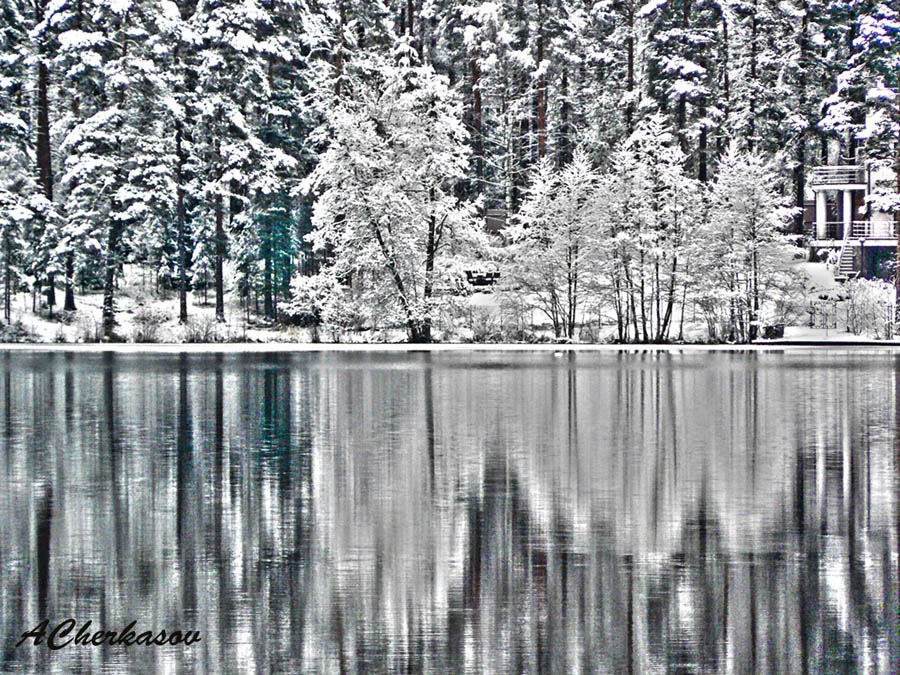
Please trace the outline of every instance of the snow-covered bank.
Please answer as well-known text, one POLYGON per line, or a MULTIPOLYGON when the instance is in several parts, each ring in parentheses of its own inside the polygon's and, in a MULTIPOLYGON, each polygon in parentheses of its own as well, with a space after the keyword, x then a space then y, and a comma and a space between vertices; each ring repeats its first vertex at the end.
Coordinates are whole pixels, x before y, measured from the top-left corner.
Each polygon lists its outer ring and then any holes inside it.
POLYGON ((688 344, 501 344, 438 343, 432 344, 386 343, 327 344, 323 343, 223 343, 195 344, 173 343, 169 344, 111 343, 79 344, 23 343, 0 344, 0 351, 25 352, 109 352, 135 354, 225 353, 242 354, 269 353, 367 352, 409 353, 420 352, 451 352, 464 353, 487 352, 539 352, 563 355, 567 353, 606 352, 634 353, 645 352, 732 352, 802 350, 825 350, 831 353, 853 350, 900 352, 900 341, 876 341, 861 339, 810 340, 770 340, 749 344, 722 344, 718 345, 688 344))

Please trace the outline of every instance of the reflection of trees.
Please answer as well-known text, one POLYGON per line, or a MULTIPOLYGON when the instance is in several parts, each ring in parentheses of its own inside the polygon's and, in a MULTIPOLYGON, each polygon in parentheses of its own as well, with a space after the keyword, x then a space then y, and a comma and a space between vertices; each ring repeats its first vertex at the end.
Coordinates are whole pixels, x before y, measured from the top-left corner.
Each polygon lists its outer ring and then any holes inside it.
MULTIPOLYGON (((826 369, 798 356, 578 356, 566 361, 523 354, 513 367, 501 357, 459 358, 433 354, 429 357, 360 356, 192 357, 52 357, 44 365, 26 356, 4 357, 1 381, 4 410, 0 452, 0 545, 4 667, 17 658, 47 659, 46 652, 13 652, 15 633, 41 613, 89 618, 113 630, 136 617, 151 627, 199 628, 203 649, 154 651, 141 669, 169 664, 216 671, 497 670, 627 672, 898 670, 898 404, 896 371, 864 362, 833 360, 826 369)), ((57 657, 64 668, 90 669, 95 652, 62 651, 57 657)), ((124 665, 133 655, 112 650, 104 658, 124 665)))

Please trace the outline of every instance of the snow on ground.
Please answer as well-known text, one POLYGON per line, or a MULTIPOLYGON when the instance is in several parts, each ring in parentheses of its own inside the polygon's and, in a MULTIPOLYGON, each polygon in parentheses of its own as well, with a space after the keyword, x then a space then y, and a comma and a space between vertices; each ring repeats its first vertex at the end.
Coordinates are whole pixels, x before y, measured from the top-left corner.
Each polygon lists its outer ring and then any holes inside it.
POLYGON ((809 300, 830 298, 840 294, 841 288, 841 284, 836 281, 832 272, 825 263, 820 263, 805 262, 797 264, 797 269, 804 273, 808 279, 806 286, 807 296, 809 300))
MULTIPOLYGON (((31 343, 56 344, 65 349, 80 343, 89 343, 91 348, 126 351, 299 351, 372 349, 383 350, 444 350, 448 349, 565 351, 574 350, 662 350, 709 349, 706 345, 673 345, 535 344, 476 344, 406 345, 404 331, 341 335, 341 345, 330 341, 326 330, 320 331, 323 344, 314 344, 309 329, 289 326, 264 326, 257 320, 249 320, 236 299, 226 298, 226 324, 216 323, 214 306, 189 296, 189 325, 178 323, 178 295, 171 291, 164 297, 159 297, 138 270, 127 270, 126 279, 117 297, 117 333, 125 343, 98 345, 96 338, 101 322, 102 293, 94 292, 76 295, 76 313, 62 321, 58 308, 52 321, 44 308, 39 316, 31 312, 32 295, 25 293, 17 295, 13 304, 13 322, 20 321, 31 337, 31 343), (136 318, 149 311, 161 317, 151 343, 134 344, 141 327, 136 318), (214 339, 198 339, 204 335, 212 335, 214 339)), ((759 340, 757 348, 781 348, 791 343, 845 343, 888 346, 898 344, 851 334, 842 328, 834 329, 787 326, 783 340, 759 340)), ((808 278, 807 296, 810 300, 837 296, 841 289, 824 263, 799 263, 808 278)), ((491 314, 501 313, 502 295, 494 292, 477 292, 468 297, 469 306, 476 310, 491 314)), ((701 318, 690 310, 685 314, 684 337, 687 342, 702 342, 706 330, 701 318)), ((599 342, 612 342, 615 328, 610 325, 602 327, 593 338, 599 342)), ((548 326, 535 328, 534 333, 552 339, 552 332, 548 326)), ((545 319, 539 311, 533 311, 530 320, 539 323, 545 319)), ((714 349, 748 349, 747 345, 723 346, 714 349)), ((57 302, 61 305, 64 294, 57 292, 57 302)), ((596 317, 585 314, 582 319, 596 321, 596 317)), ((457 333, 465 340, 465 329, 457 333)))

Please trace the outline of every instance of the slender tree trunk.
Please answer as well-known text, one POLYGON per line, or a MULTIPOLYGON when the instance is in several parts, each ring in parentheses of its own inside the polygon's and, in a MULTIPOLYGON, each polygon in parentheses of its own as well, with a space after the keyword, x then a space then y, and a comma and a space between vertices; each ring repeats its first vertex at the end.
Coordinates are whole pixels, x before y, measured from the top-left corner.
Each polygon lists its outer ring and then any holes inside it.
POLYGON ((4 318, 8 324, 11 320, 11 298, 12 294, 11 271, 11 265, 10 258, 12 253, 9 226, 4 231, 4 318))
POLYGON ((107 252, 104 269, 104 291, 102 305, 102 328, 104 337, 108 340, 113 338, 116 324, 114 298, 119 261, 119 247, 123 226, 122 221, 115 220, 110 223, 107 244, 107 252))
POLYGON ((705 99, 699 106, 699 113, 701 120, 703 120, 699 136, 698 147, 698 178, 701 182, 706 183, 708 179, 708 130, 705 122, 706 110, 705 99))
MULTIPOLYGON (((421 342, 432 342, 432 320, 430 303, 433 291, 434 271, 437 243, 437 223, 435 215, 432 213, 429 218, 428 231, 426 246, 425 277, 423 294, 424 298, 424 309, 425 315, 422 322, 421 331, 421 342)), ((432 187, 429 192, 430 203, 434 204, 435 191, 432 187)))
POLYGON ((74 288, 74 253, 70 251, 66 254, 65 265, 65 284, 64 311, 76 311, 74 288))
POLYGON ((571 145, 571 130, 569 124, 570 106, 568 92, 568 69, 564 67, 562 74, 560 86, 561 101, 560 110, 560 130, 561 130, 559 142, 560 149, 558 154, 559 160, 558 162, 559 166, 563 166, 571 161, 572 154, 571 145))
MULTIPOLYGON (((808 40, 809 6, 807 0, 802 1, 802 10, 801 29, 798 37, 799 59, 798 88, 799 93, 798 102, 799 111, 805 125, 809 119, 807 108, 807 90, 808 40)), ((794 171, 794 177, 796 193, 795 204, 800 210, 794 220, 793 230, 795 234, 803 234, 803 210, 805 199, 805 179, 807 159, 806 154, 806 142, 807 132, 804 126, 799 133, 796 155, 796 165, 794 171)))
MULTIPOLYGON (((46 199, 52 203, 53 199, 53 175, 50 137, 49 108, 49 70, 46 63, 42 58, 38 64, 37 119, 36 159, 41 189, 46 199)), ((50 317, 52 319, 55 300, 54 276, 51 271, 48 275, 47 292, 47 299, 50 317)), ((42 21, 47 0, 39 0, 36 4, 38 19, 42 21)), ((40 50, 42 56, 44 51, 43 45, 40 50)))
MULTIPOLYGON (((537 160, 541 160, 546 154, 546 131, 547 89, 546 76, 542 68, 537 82, 536 103, 537 160)), ((544 7, 543 0, 538 0, 538 24, 537 47, 537 61, 539 70, 545 57, 544 32, 544 7)))
POLYGON ((222 199, 221 195, 217 195, 215 203, 215 261, 214 265, 216 308, 216 321, 225 322, 224 299, 223 263, 225 255, 225 238, 223 226, 223 216, 222 199))
POLYGON ((178 163, 176 171, 177 191, 178 242, 179 256, 179 300, 180 312, 179 317, 180 323, 185 324, 188 320, 187 295, 187 277, 188 255, 186 243, 185 223, 184 190, 183 183, 184 179, 183 172, 185 157, 182 143, 183 139, 183 122, 179 119, 176 123, 176 154, 178 163))
POLYGON ((476 177, 478 182, 477 189, 480 194, 483 190, 484 168, 482 125, 482 97, 480 79, 480 71, 477 58, 473 57, 471 63, 473 107, 473 143, 476 177))
POLYGON ((272 320, 274 311, 272 285, 272 249, 270 233, 267 226, 263 236, 263 247, 264 267, 263 272, 264 314, 267 319, 272 320))
POLYGON ((634 3, 629 1, 626 8, 628 27, 628 34, 626 39, 627 61, 627 74, 626 85, 627 99, 625 115, 626 121, 626 131, 629 138, 634 130, 634 116, 635 108, 633 98, 633 94, 635 86, 635 56, 634 33, 635 16, 634 3))
POLYGON ((748 131, 748 148, 752 151, 755 145, 756 125, 757 91, 758 84, 757 67, 758 58, 757 53, 758 48, 757 41, 758 28, 757 9, 757 0, 753 0, 752 8, 751 21, 750 58, 750 87, 749 108, 748 131))
POLYGON ((341 94, 343 74, 343 63, 345 43, 344 40, 344 32, 346 20, 346 9, 344 0, 340 0, 339 5, 338 45, 335 61, 335 65, 336 75, 334 92, 336 97, 340 98, 341 94))
MULTIPOLYGON (((900 321, 900 210, 894 213, 894 221, 897 234, 897 246, 896 265, 894 278, 895 284, 895 311, 899 312, 894 321, 900 321)), ((895 151, 895 176, 897 183, 897 191, 900 195, 900 124, 898 124, 898 134, 897 143, 895 151)), ((900 122, 900 109, 896 109, 895 112, 900 122)))

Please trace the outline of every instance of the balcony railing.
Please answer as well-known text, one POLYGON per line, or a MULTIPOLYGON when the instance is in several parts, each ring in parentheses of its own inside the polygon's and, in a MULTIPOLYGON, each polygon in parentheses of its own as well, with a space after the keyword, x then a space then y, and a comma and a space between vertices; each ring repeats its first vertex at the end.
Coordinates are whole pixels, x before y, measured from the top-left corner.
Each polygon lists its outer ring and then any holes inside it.
MULTIPOLYGON (((852 221, 848 238, 852 240, 868 239, 897 238, 897 223, 887 222, 852 221)), ((844 221, 826 221, 824 229, 824 236, 819 237, 816 223, 810 223, 811 232, 816 239, 825 240, 840 240, 844 238, 844 221)))
POLYGON ((851 165, 837 165, 833 166, 822 166, 813 168, 811 178, 811 185, 861 184, 865 183, 864 170, 862 167, 851 165))
POLYGON ((850 239, 857 239, 888 238, 893 239, 897 237, 897 224, 892 222, 882 222, 854 221, 851 226, 850 239))

